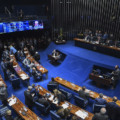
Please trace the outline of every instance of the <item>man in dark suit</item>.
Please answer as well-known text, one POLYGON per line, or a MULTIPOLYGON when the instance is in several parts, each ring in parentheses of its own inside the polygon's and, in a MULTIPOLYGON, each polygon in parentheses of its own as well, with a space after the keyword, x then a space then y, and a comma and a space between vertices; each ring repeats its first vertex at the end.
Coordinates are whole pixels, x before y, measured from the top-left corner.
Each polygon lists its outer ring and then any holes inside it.
POLYGON ((37 62, 38 61, 40 60, 40 56, 37 51, 36 53, 35 51, 34 58, 37 62))
POLYGON ((43 97, 38 99, 38 102, 46 107, 47 107, 51 104, 48 102, 48 98, 44 96, 43 97))
POLYGON ((92 119, 93 120, 108 120, 108 115, 106 115, 106 109, 105 108, 101 108, 100 113, 95 113, 95 114, 92 119))
POLYGON ((100 92, 99 96, 100 97, 95 99, 95 104, 102 105, 104 105, 108 102, 104 99, 103 98, 103 94, 101 93, 100 92))
POLYGON ((31 109, 32 109, 33 103, 33 98, 30 92, 32 90, 32 86, 28 86, 28 88, 25 92, 24 90, 25 102, 25 104, 31 109))
POLYGON ((56 113, 63 119, 67 119, 70 115, 70 110, 68 108, 64 109, 65 108, 59 108, 57 112, 56 113))
POLYGON ((54 78, 52 77, 50 82, 48 83, 51 84, 58 84, 55 80, 54 82, 54 78))
POLYGON ((113 97, 113 101, 112 102, 108 102, 106 106, 107 112, 111 120, 120 120, 120 107, 116 104, 117 100, 117 97, 113 97))
POLYGON ((7 101, 8 95, 7 89, 2 81, 0 81, 0 99, 2 102, 2 104, 6 106, 7 105, 7 101))
POLYGON ((37 71, 35 67, 33 67, 32 70, 32 74, 35 78, 36 79, 42 79, 42 74, 41 73, 37 71))
POLYGON ((89 95, 90 94, 86 92, 86 87, 84 86, 81 88, 83 89, 78 92, 80 97, 84 99, 85 101, 88 100, 89 95))
POLYGON ((60 92, 60 91, 56 89, 52 92, 54 92, 54 100, 56 97, 58 101, 58 105, 60 102, 64 102, 65 98, 66 99, 65 95, 60 92))

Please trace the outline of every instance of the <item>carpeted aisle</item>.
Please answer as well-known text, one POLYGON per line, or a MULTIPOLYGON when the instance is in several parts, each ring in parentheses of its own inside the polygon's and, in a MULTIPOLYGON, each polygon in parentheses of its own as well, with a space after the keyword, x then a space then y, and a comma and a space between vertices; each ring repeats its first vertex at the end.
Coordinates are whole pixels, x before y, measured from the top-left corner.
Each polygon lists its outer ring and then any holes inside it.
MULTIPOLYGON (((50 81, 51 77, 56 77, 58 76, 63 78, 73 83, 77 84, 81 86, 86 86, 87 88, 100 93, 102 92, 103 93, 106 95, 111 97, 116 96, 120 99, 119 90, 120 92, 120 81, 117 86, 116 89, 112 90, 109 88, 99 88, 94 85, 88 78, 88 76, 90 72, 92 69, 92 67, 94 64, 107 67, 108 68, 114 68, 114 65, 118 64, 119 66, 120 64, 120 59, 113 57, 105 55, 92 51, 78 47, 75 47, 74 45, 74 41, 69 41, 65 44, 61 45, 57 45, 53 43, 50 44, 47 49, 39 51, 41 58, 41 60, 40 61, 43 66, 48 69, 49 73, 48 74, 48 78, 46 81, 45 79, 41 82, 35 82, 36 86, 38 84, 42 86, 47 89, 47 83, 50 81), (60 65, 56 66, 53 65, 48 61, 47 56, 49 54, 54 50, 52 49, 57 49, 65 54, 66 54, 66 58, 64 60, 60 65)), ((24 104, 24 90, 28 89, 22 83, 21 86, 18 90, 14 90, 11 86, 10 82, 8 81, 6 81, 6 82, 8 86, 9 97, 12 94, 16 95, 24 104)), ((34 108, 35 113, 45 120, 50 120, 50 115, 46 116, 41 116, 39 112, 34 108)), ((92 112, 92 105, 94 101, 93 100, 89 100, 90 104, 87 106, 86 110, 92 112)), ((68 89, 61 86, 60 87, 65 89, 75 94, 77 94, 68 89)), ((30 79, 30 84, 34 83, 34 81, 32 77, 30 79)), ((26 71, 24 67, 23 67, 21 63, 19 63, 19 64, 26 73, 26 71)), ((4 76, 2 71, 0 67, 0 72, 2 76, 3 78, 4 76)), ((70 103, 74 104, 74 100, 72 99, 71 99, 70 103)), ((28 71, 27 73, 29 74, 28 71)))

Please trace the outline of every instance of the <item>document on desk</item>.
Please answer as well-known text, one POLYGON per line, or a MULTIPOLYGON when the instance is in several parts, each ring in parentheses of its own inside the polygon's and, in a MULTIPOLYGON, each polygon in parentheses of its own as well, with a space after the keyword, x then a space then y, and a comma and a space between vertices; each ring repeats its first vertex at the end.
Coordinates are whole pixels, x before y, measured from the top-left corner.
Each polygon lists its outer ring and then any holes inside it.
POLYGON ((53 100, 54 105, 55 104, 58 104, 58 100, 53 100))
POLYGON ((75 114, 84 120, 88 115, 88 113, 80 110, 78 110, 75 114))
POLYGON ((23 80, 27 78, 28 78, 28 76, 24 74, 22 74, 20 75, 23 80))
POLYGON ((54 95, 51 95, 49 98, 50 101, 52 101, 54 97, 54 95))
POLYGON ((68 105, 64 104, 61 106, 65 109, 69 107, 68 105))
POLYGON ((11 106, 15 104, 17 100, 16 97, 14 98, 12 98, 8 100, 9 102, 9 106, 11 106))

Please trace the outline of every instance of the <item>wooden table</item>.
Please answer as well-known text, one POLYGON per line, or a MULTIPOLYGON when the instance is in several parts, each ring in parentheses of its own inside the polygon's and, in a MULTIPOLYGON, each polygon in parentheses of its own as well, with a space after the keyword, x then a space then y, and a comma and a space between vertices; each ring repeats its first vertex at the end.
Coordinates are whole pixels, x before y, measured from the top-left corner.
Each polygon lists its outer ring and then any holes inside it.
POLYGON ((0 82, 1 80, 4 84, 6 88, 7 86, 1 75, 0 76, 0 82))
POLYGON ((87 41, 85 41, 85 39, 74 38, 75 44, 77 46, 89 49, 93 50, 106 54, 111 55, 117 57, 119 57, 120 59, 120 48, 113 46, 109 46, 100 44, 94 43, 87 41))
MULTIPOLYGON (((58 83, 76 92, 77 92, 82 89, 82 87, 72 83, 59 77, 56 77, 54 80, 58 83)), ((99 93, 86 89, 86 93, 87 91, 89 93, 91 98, 94 99, 98 98, 99 97, 99 93)), ((104 99, 108 102, 112 102, 113 99, 110 97, 104 95, 103 98, 104 99)), ((118 103, 116 104, 120 106, 120 100, 119 100, 115 103, 118 103)))
POLYGON ((29 81, 30 77, 23 71, 17 62, 15 56, 14 55, 10 55, 11 59, 13 59, 13 69, 16 71, 17 75, 22 79, 20 80, 27 81, 29 84, 29 81))
MULTIPOLYGON (((67 104, 68 108, 69 110, 70 108, 70 113, 80 118, 82 118, 80 116, 76 115, 76 112, 79 110, 88 114, 86 118, 83 120, 92 120, 93 114, 83 109, 72 104, 67 101, 63 101, 65 102, 61 102, 58 106, 63 106, 61 105, 67 104)), ((44 95, 47 93, 51 93, 49 94, 53 95, 51 92, 38 85, 39 86, 36 86, 37 91, 39 87, 39 94, 43 96, 44 95)), ((49 100, 52 104, 53 101, 49 99, 49 100)))
POLYGON ((32 57, 27 49, 25 49, 24 52, 26 56, 31 62, 34 61, 36 67, 38 71, 39 71, 43 74, 46 74, 46 79, 48 79, 48 70, 41 65, 32 57))
POLYGON ((11 97, 8 99, 8 104, 10 99, 12 99, 12 98, 16 98, 16 103, 15 104, 11 105, 12 108, 16 111, 16 112, 21 118, 25 120, 43 120, 39 117, 37 115, 28 108, 16 97, 15 96, 11 97), (26 115, 23 115, 22 112, 25 112, 26 115), (24 109, 24 108, 26 108, 24 109), (25 109, 27 109, 25 110, 25 109), (26 111, 26 110, 28 110, 26 111))
POLYGON ((97 86, 100 87, 102 85, 111 86, 112 82, 112 79, 106 79, 100 76, 101 75, 96 75, 92 73, 89 74, 89 79, 90 79, 96 82, 97 86))

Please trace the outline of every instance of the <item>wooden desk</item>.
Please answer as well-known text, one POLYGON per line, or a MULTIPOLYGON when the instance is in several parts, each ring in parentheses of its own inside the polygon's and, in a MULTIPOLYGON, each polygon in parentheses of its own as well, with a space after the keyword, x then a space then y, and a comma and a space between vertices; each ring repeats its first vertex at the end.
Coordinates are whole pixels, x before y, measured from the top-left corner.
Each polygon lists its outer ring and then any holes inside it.
MULTIPOLYGON (((33 112, 22 103, 17 97, 14 96, 12 97, 17 99, 15 104, 11 106, 22 119, 27 120, 43 120, 39 117, 33 112), (25 112, 26 115, 23 115, 22 112, 25 112), (24 110, 24 106, 27 110, 27 111, 24 110)), ((9 104, 9 100, 12 98, 11 96, 8 100, 8 102, 9 104)))
POLYGON ((48 70, 41 65, 32 57, 27 49, 26 50, 25 48, 24 53, 26 56, 31 62, 34 61, 36 67, 38 71, 39 71, 43 74, 46 74, 46 79, 48 79, 48 70))
MULTIPOLYGON (((77 92, 83 88, 70 82, 59 77, 56 77, 54 80, 58 83, 70 89, 75 91, 76 92, 77 92)), ((94 99, 99 97, 99 93, 86 89, 87 90, 85 91, 89 93, 91 98, 94 99)), ((113 99, 110 97, 104 95, 103 98, 104 99, 108 102, 112 102, 113 99)), ((120 106, 120 101, 119 99, 116 103, 120 106)))
POLYGON ((96 82, 97 86, 100 87, 102 85, 111 86, 112 80, 113 79, 106 79, 99 76, 101 75, 96 75, 92 73, 89 74, 89 79, 90 79, 96 82))
POLYGON ((30 77, 23 71, 17 62, 15 56, 14 55, 10 55, 11 59, 13 59, 13 69, 16 71, 17 75, 22 79, 20 80, 27 81, 29 82, 30 77))
POLYGON ((120 59, 120 48, 113 46, 109 46, 95 43, 94 44, 91 42, 83 40, 85 39, 74 38, 75 44, 77 46, 89 49, 97 51, 105 54, 112 55, 112 56, 119 57, 120 59))
POLYGON ((6 88, 7 86, 1 75, 0 76, 0 82, 1 80, 4 84, 6 88))
MULTIPOLYGON (((67 104, 69 110, 70 109, 71 110, 70 113, 77 116, 77 117, 82 118, 80 116, 76 115, 76 112, 79 110, 83 112, 86 112, 88 114, 86 118, 83 120, 92 120, 93 114, 85 110, 83 110, 83 109, 72 104, 67 101, 63 101, 65 102, 61 102, 58 106, 62 106, 63 104, 67 104)), ((54 95, 52 93, 42 87, 38 85, 37 87, 36 85, 36 89, 41 88, 39 90, 39 94, 43 96, 44 95, 47 93, 51 93, 49 94, 54 95)), ((48 100, 52 103, 53 101, 52 100, 48 100)))

